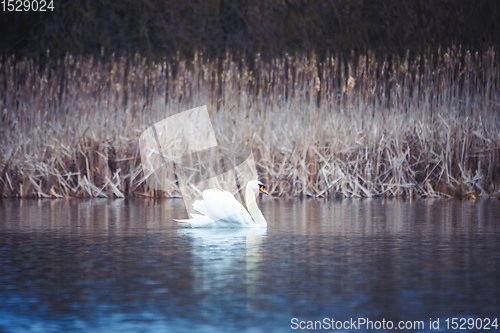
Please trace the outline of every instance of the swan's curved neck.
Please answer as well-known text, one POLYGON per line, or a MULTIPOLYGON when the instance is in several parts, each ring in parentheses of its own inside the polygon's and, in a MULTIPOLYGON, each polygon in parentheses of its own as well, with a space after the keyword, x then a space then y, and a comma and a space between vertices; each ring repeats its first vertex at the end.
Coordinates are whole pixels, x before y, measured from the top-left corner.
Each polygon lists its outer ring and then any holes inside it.
POLYGON ((256 199, 256 195, 252 189, 247 185, 246 188, 245 199, 247 207, 248 210, 254 221, 257 225, 263 226, 267 226, 267 222, 264 217, 257 205, 256 199))

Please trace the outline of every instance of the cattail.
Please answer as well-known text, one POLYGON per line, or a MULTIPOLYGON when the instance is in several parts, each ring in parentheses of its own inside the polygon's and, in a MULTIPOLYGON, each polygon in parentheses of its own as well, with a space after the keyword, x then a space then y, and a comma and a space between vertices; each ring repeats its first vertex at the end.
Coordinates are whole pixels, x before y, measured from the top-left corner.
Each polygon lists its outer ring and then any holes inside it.
POLYGON ((349 76, 347 84, 348 89, 353 89, 355 85, 355 79, 351 76, 349 76))
POLYGON ((252 68, 228 55, 225 60, 211 60, 197 53, 194 63, 178 58, 159 64, 150 64, 138 54, 126 61, 123 57, 98 66, 95 59, 66 57, 51 71, 41 72, 32 60, 1 59, 0 81, 17 83, 13 85, 0 85, 0 145, 4 164, 0 164, 0 196, 65 197, 177 196, 180 192, 176 170, 168 170, 161 189, 149 188, 145 181, 138 149, 140 133, 153 124, 171 115, 206 103, 222 151, 241 152, 243 148, 252 150, 259 166, 259 175, 276 195, 326 197, 337 195, 352 197, 390 196, 421 197, 460 195, 473 199, 482 196, 498 196, 500 185, 500 140, 499 117, 496 106, 500 105, 497 56, 493 48, 483 55, 451 48, 441 57, 433 58, 431 54, 377 61, 375 56, 363 57, 355 64, 337 57, 320 62, 304 55, 269 61, 257 58, 252 68), (318 93, 311 94, 311 84, 318 93))

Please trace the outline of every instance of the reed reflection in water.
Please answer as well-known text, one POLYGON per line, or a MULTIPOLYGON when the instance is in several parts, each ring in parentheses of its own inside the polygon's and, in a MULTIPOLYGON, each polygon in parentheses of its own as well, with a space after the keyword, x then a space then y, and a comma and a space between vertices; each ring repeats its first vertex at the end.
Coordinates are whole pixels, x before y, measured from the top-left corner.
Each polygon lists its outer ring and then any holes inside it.
POLYGON ((425 320, 455 316, 493 317, 500 313, 500 206, 498 201, 417 200, 413 202, 397 200, 288 200, 271 198, 261 201, 262 209, 269 223, 268 230, 180 230, 171 219, 184 217, 185 209, 182 200, 48 200, 0 201, 0 329, 8 332, 41 330, 46 331, 77 330, 168 331, 288 331, 293 316, 305 320, 320 320, 325 317, 343 319, 363 317, 392 320, 425 320))

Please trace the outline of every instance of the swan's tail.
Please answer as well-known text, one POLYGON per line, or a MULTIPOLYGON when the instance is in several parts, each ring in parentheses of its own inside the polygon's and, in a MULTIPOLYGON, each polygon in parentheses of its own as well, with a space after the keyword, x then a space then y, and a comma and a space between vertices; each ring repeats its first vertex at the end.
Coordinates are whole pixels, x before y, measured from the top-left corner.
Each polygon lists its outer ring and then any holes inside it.
POLYGON ((186 228, 193 228, 206 227, 210 224, 214 222, 213 220, 206 216, 198 214, 192 214, 192 217, 189 219, 174 219, 179 225, 180 226, 186 228))

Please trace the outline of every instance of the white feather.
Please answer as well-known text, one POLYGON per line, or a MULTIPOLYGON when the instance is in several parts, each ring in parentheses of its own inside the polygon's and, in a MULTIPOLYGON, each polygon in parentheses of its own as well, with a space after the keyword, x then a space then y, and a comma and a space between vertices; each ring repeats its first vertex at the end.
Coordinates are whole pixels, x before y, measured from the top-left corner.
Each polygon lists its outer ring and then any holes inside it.
POLYGON ((179 225, 183 227, 190 228, 196 228, 205 226, 214 222, 213 220, 206 216, 198 214, 192 214, 190 219, 177 219, 173 221, 177 221, 179 225))
POLYGON ((216 189, 208 189, 203 192, 203 200, 196 200, 193 204, 193 209, 202 214, 192 214, 191 219, 175 220, 181 227, 196 228, 202 227, 229 228, 235 228, 250 227, 265 226, 266 222, 260 211, 254 213, 253 210, 258 210, 255 200, 255 193, 258 192, 258 181, 252 181, 247 184, 247 205, 251 200, 253 204, 251 209, 252 215, 235 199, 234 195, 227 191, 216 189), (260 223, 253 221, 258 214, 260 223))

